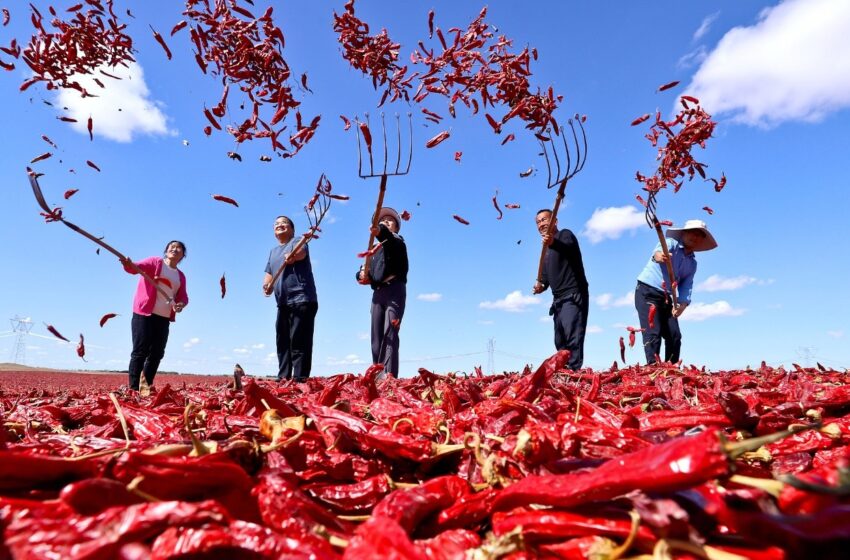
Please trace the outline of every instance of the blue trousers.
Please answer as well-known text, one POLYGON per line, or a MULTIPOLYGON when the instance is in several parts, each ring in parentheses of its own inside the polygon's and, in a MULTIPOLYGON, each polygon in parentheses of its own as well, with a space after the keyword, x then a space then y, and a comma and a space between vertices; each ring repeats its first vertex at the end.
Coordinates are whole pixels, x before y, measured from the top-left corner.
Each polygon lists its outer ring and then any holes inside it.
POLYGON ((557 350, 569 350, 571 354, 567 366, 574 371, 581 369, 583 362, 583 349, 588 318, 589 296, 585 293, 574 293, 559 301, 553 303, 550 312, 554 321, 554 342, 557 350))
POLYGON ((643 328, 642 336, 647 364, 652 364, 656 362, 656 356, 660 356, 662 338, 665 344, 664 362, 674 363, 679 361, 681 348, 681 333, 677 319, 672 316, 672 301, 669 296, 662 291, 638 281, 635 291, 635 306, 638 313, 641 328, 643 328), (652 327, 650 327, 648 317, 650 304, 655 304, 656 310, 652 327))
POLYGON ((398 377, 399 371, 399 332, 406 305, 406 284, 402 282, 394 282, 388 285, 377 287, 373 292, 371 307, 371 339, 372 359, 374 364, 383 364, 386 372, 394 377, 398 377))

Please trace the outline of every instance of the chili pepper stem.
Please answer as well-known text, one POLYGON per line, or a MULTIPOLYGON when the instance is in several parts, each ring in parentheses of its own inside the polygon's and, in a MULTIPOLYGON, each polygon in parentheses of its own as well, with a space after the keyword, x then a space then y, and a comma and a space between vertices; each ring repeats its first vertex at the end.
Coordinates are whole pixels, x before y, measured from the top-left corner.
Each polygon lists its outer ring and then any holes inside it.
POLYGON ((392 431, 396 431, 396 427, 403 422, 408 422, 411 426, 415 426, 415 425, 412 419, 406 417, 402 417, 402 418, 397 419, 393 424, 391 428, 392 431))
POLYGON ((126 487, 127 491, 136 495, 150 502, 160 502, 161 500, 145 492, 138 489, 139 484, 144 480, 144 476, 141 475, 134 478, 126 487))
POLYGON ((126 418, 120 405, 114 393, 110 393, 109 396, 115 407, 118 415, 119 421, 122 427, 125 438, 126 443, 125 448, 129 448, 131 443, 129 433, 129 428, 127 423, 126 418))
POLYGON ((336 517, 341 520, 347 521, 360 522, 368 521, 371 517, 371 515, 337 515, 336 517))
POLYGON ((640 525, 640 515, 634 510, 630 510, 629 514, 632 523, 630 532, 624 543, 610 552, 606 560, 617 560, 630 549, 638 533, 640 525))
POLYGON ((778 498, 782 490, 786 485, 782 482, 772 479, 765 479, 752 477, 741 475, 732 475, 729 479, 730 482, 741 485, 763 490, 776 498, 778 498))
POLYGON ((341 538, 334 535, 329 535, 328 540, 329 544, 336 547, 343 548, 348 547, 349 541, 341 538))
POLYGON ((432 447, 433 451, 433 455, 435 457, 453 453, 464 449, 467 447, 463 444, 433 444, 432 447))
POLYGON ((202 456, 208 454, 209 451, 196 435, 192 429, 191 429, 189 416, 193 408, 193 403, 189 402, 185 408, 183 418, 185 427, 191 440, 193 450, 190 456, 202 456))

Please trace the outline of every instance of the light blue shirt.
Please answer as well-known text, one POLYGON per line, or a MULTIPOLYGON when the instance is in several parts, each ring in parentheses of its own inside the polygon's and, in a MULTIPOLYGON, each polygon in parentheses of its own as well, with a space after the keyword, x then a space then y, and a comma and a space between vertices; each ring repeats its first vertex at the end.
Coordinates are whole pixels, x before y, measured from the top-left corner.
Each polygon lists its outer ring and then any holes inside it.
MULTIPOLYGON (((693 253, 687 255, 683 247, 677 240, 666 238, 667 246, 670 253, 673 271, 677 282, 677 291, 678 301, 690 305, 694 278, 697 267, 697 262, 693 253)), ((641 282, 662 291, 662 282, 664 282, 668 292, 670 291, 671 282, 668 276, 667 268, 664 263, 655 263, 651 257, 637 279, 641 282)), ((660 243, 655 246, 654 253, 662 250, 660 243)))

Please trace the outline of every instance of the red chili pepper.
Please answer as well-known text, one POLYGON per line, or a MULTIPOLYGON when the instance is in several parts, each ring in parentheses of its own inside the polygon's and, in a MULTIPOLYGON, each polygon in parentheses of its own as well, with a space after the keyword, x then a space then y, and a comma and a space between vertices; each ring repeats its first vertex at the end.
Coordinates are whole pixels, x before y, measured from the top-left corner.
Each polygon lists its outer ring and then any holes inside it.
POLYGON ((348 131, 350 129, 351 125, 351 124, 350 120, 346 117, 342 115, 340 115, 340 120, 341 118, 344 124, 344 131, 348 131))
POLYGON ((210 111, 205 107, 203 111, 204 111, 204 114, 212 126, 218 130, 221 130, 221 126, 217 121, 210 111))
POLYGON ((46 327, 48 331, 56 337, 64 341, 69 342, 71 342, 69 340, 62 335, 51 325, 47 324, 46 327))
POLYGON ((497 201, 498 191, 497 189, 496 193, 492 199, 493 206, 494 206, 498 213, 497 220, 501 220, 503 216, 503 213, 497 201))
POLYGON ((630 330, 629 333, 629 346, 630 348, 634 347, 635 342, 636 340, 636 336, 635 331, 630 330))
POLYGON ((462 224, 465 225, 470 225, 470 222, 469 222, 465 219, 457 215, 453 215, 452 217, 457 221, 462 224))
POLYGON ((459 163, 461 162, 461 160, 463 152, 461 151, 456 151, 454 156, 454 160, 459 163))
POLYGON ((176 24, 172 29, 170 33, 170 36, 174 36, 177 32, 187 27, 188 23, 187 21, 183 20, 182 20, 176 24))
POLYGON ((56 118, 64 122, 74 123, 78 122, 77 119, 65 116, 61 116, 56 118))
POLYGON ((507 203, 503 206, 507 209, 518 209, 521 207, 520 204, 514 203, 507 203))
POLYGON ((86 164, 90 167, 94 169, 99 172, 102 170, 93 162, 89 160, 86 160, 86 164))
POLYGON ((226 285, 225 274, 223 273, 220 279, 221 298, 223 299, 225 297, 226 291, 226 285))
POLYGON ((496 134, 497 132, 497 134, 501 132, 501 125, 489 114, 485 114, 485 117, 488 122, 493 129, 496 134))
POLYGON ((76 348, 77 355, 86 362, 85 357, 85 351, 84 338, 82 334, 80 334, 80 339, 76 348))
POLYGON ((170 50, 163 37, 151 26, 150 27, 153 33, 155 39, 161 46, 165 52, 168 60, 172 60, 172 54, 170 50))
POLYGON ((104 315, 100 319, 99 323, 100 327, 103 327, 107 321, 117 316, 117 314, 113 313, 108 313, 104 315))
POLYGON ((648 324, 650 329, 654 329, 654 321, 655 315, 657 310, 655 304, 651 304, 649 305, 648 316, 648 324))
POLYGON ((686 95, 682 95, 681 98, 682 99, 686 101, 690 102, 694 104, 699 104, 700 102, 698 98, 691 96, 686 95))
POLYGON ((3 19, 2 24, 4 27, 7 26, 10 21, 10 13, 8 9, 4 8, 2 8, 3 19))
POLYGON ((45 135, 42 135, 41 138, 51 146, 55 149, 58 149, 58 147, 50 138, 45 135))
POLYGON ((714 212, 713 209, 707 206, 704 206, 702 209, 708 213, 709 215, 713 215, 714 212))
POLYGON ((212 195, 212 198, 215 200, 227 203, 237 207, 239 206, 237 202, 232 198, 226 196, 215 194, 212 195))
POLYGON ((640 124, 646 121, 650 118, 650 114, 644 114, 644 115, 635 119, 631 122, 631 126, 635 126, 640 124))
POLYGON ((435 14, 434 10, 430 10, 428 14, 428 20, 429 38, 433 38, 434 28, 434 18, 435 14))
POLYGON ((534 171, 534 167, 530 167, 529 169, 523 172, 520 172, 519 175, 521 178, 525 178, 531 176, 534 171))
POLYGON ((364 139, 364 142, 366 146, 367 150, 371 155, 372 152, 372 139, 370 131, 368 126, 365 122, 360 122, 359 127, 364 139))
POLYGON ((450 136, 450 131, 446 130, 448 131, 443 131, 439 133, 430 139, 426 143, 426 148, 432 148, 440 144, 450 136))
POLYGON ((501 143, 501 145, 503 145, 510 141, 514 140, 515 138, 515 136, 512 132, 505 137, 501 143))
POLYGON ((676 86, 681 82, 679 81, 673 81, 662 85, 658 87, 657 91, 660 92, 668 90, 676 86))
POLYGON ((620 350, 621 362, 625 363, 626 362, 625 357, 625 342, 623 337, 621 336, 619 339, 619 346, 620 350))
POLYGON ((401 219, 405 221, 409 221, 411 217, 411 213, 404 209, 400 215, 401 219))
POLYGON ((87 129, 90 137, 90 141, 93 141, 93 120, 91 116, 88 118, 87 125, 87 129))
POLYGON ((52 157, 53 154, 50 152, 46 152, 32 159, 30 163, 36 163, 52 157))
POLYGON ((79 189, 70 189, 65 191, 64 195, 63 195, 66 200, 68 199, 76 193, 77 193, 79 189))

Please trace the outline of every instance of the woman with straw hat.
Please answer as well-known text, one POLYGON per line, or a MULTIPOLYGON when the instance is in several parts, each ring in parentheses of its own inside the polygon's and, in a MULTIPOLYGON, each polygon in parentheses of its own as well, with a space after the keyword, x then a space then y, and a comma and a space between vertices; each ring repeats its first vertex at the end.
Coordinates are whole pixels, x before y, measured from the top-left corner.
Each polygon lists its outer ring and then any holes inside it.
POLYGON ((695 252, 711 250, 717 247, 717 243, 702 220, 688 220, 681 228, 670 227, 666 233, 668 251, 666 255, 659 242, 650 259, 638 277, 635 292, 635 305, 639 316, 645 353, 648 365, 659 360, 662 338, 665 344, 664 361, 674 363, 679 361, 681 346, 681 332, 677 321, 690 303, 697 263, 695 252), (678 305, 674 307, 669 291, 675 289, 678 296, 678 305), (667 267, 668 259, 672 266, 675 284, 669 277, 667 267))

